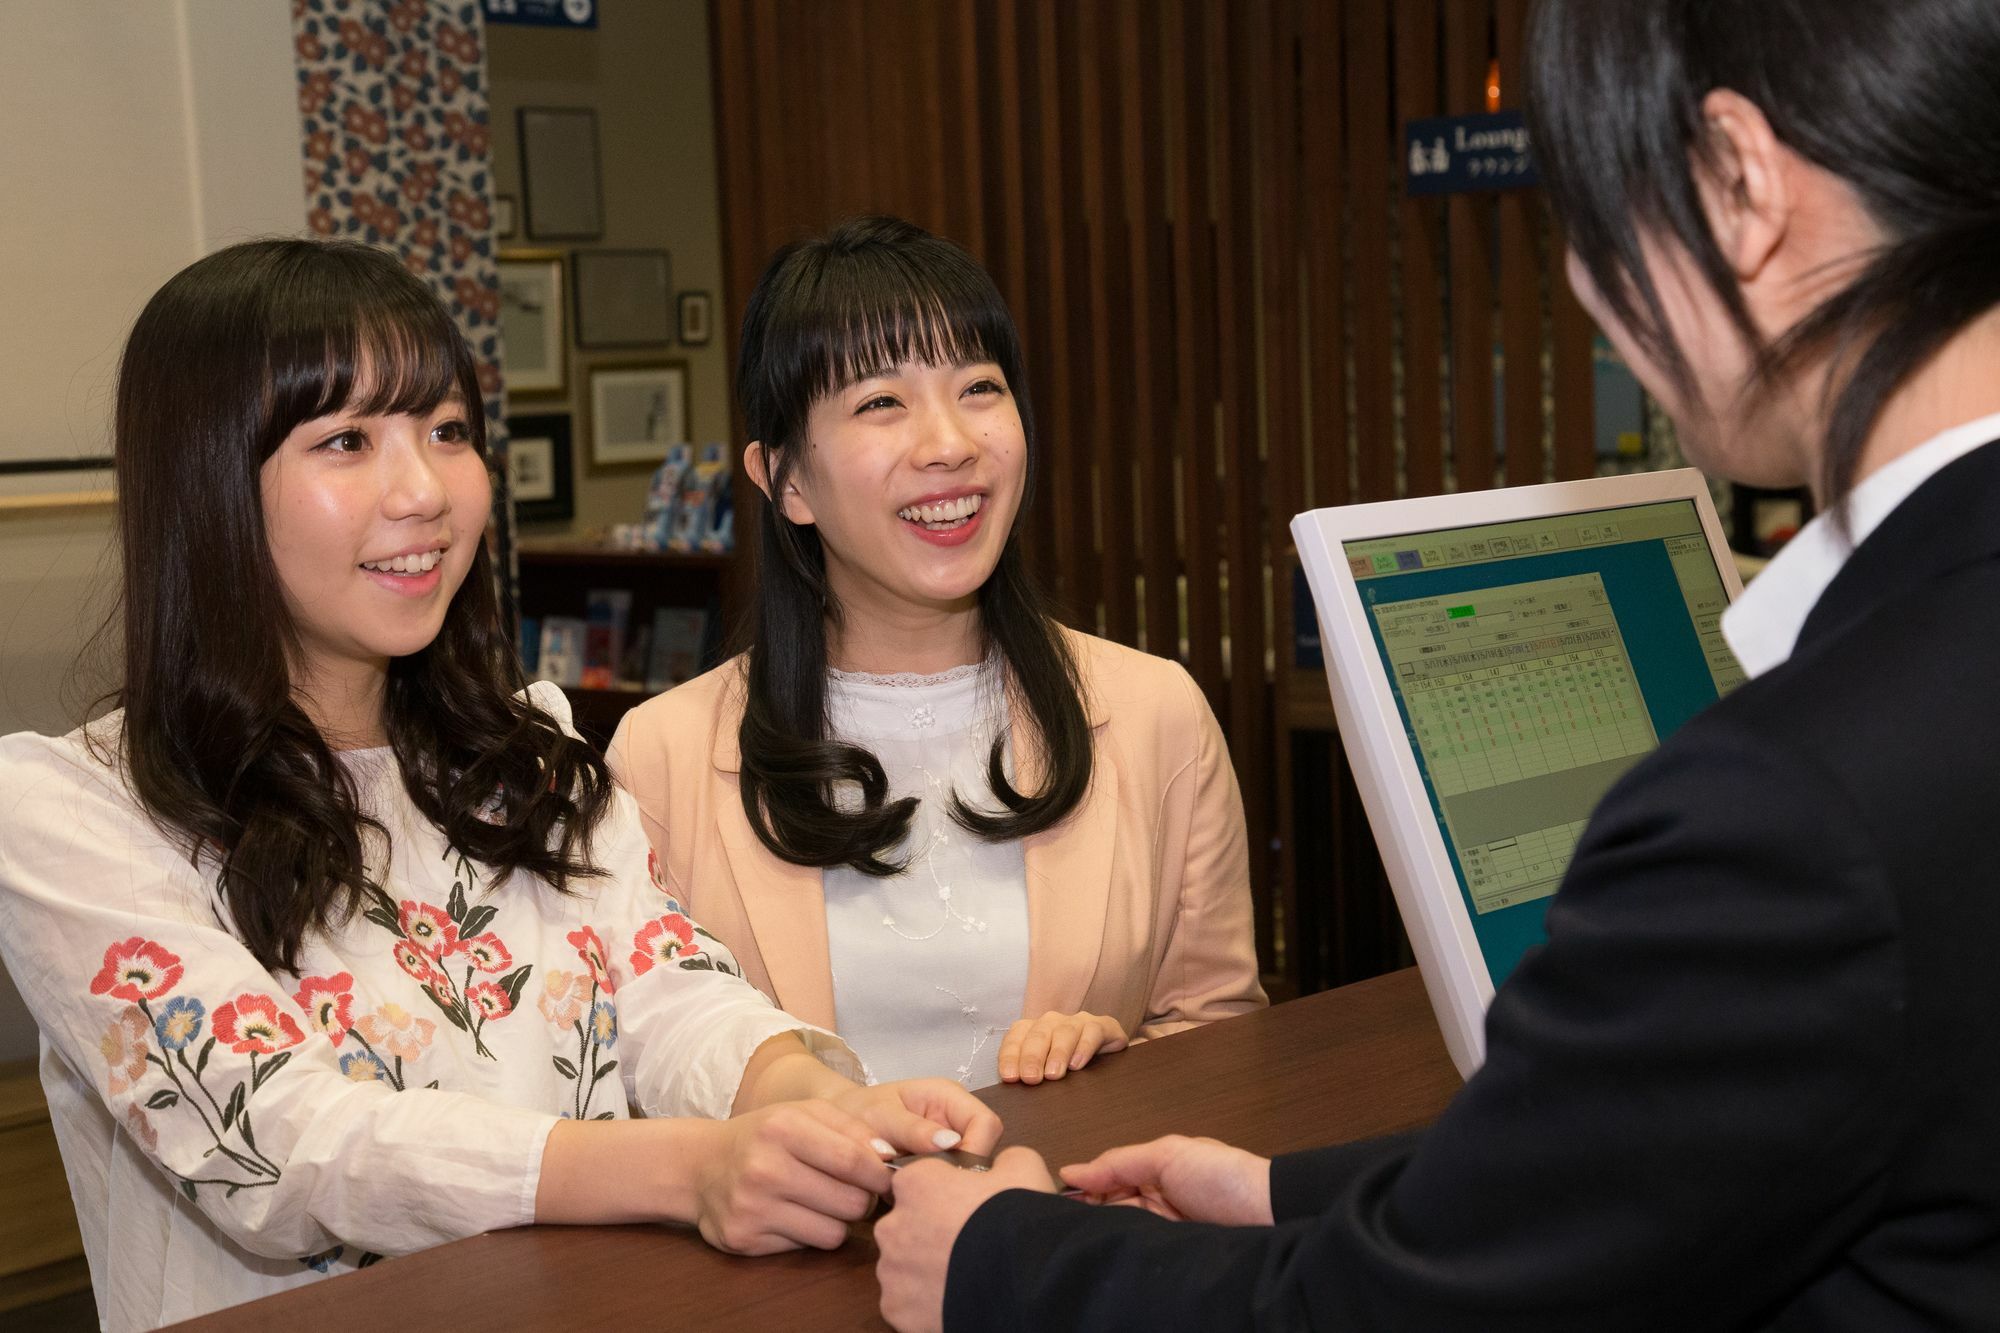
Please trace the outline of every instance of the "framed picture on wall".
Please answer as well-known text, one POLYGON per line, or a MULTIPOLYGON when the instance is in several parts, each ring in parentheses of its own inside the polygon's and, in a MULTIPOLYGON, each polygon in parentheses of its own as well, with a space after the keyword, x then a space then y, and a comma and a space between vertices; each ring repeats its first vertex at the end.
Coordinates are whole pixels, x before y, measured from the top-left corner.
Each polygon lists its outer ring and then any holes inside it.
POLYGON ((561 392, 565 386, 565 343, 562 254, 558 251, 508 251, 497 256, 500 291, 499 323, 503 346, 503 369, 509 391, 524 394, 561 392))
POLYGON ((528 235, 536 239, 597 239, 603 232, 602 201, 595 112, 588 108, 522 107, 518 112, 523 194, 528 235))
POLYGON ((651 364, 593 367, 590 373, 591 426, 591 462, 595 467, 629 464, 656 465, 663 459, 670 445, 689 441, 686 362, 666 361, 651 364))
POLYGON ((578 250, 572 257, 575 296, 576 336, 579 347, 606 348, 664 345, 672 340, 673 328, 669 254, 663 250, 578 250))
POLYGON ((574 515, 573 459, 570 415, 564 413, 509 416, 508 462, 509 488, 518 522, 526 523, 570 520, 574 515))
POLYGON ((513 196, 498 194, 494 199, 493 222, 494 235, 497 240, 508 240, 514 237, 517 229, 516 202, 513 196))
POLYGON ((705 291, 685 291, 678 296, 678 336, 681 343, 688 346, 702 346, 708 344, 712 336, 712 295, 705 291))

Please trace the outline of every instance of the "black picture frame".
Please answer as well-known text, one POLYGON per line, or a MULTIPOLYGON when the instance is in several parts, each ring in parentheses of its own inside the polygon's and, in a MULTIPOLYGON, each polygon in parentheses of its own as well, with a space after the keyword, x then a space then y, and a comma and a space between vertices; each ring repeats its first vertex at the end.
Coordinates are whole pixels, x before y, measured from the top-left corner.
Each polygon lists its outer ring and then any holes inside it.
POLYGON ((528 236, 540 240, 595 240, 603 235, 601 172, 595 110, 581 107, 520 107, 516 115, 521 157, 521 188, 528 236))
POLYGON ((674 328, 670 253, 660 249, 595 249, 573 251, 570 262, 575 342, 579 348, 601 349, 655 347, 672 343, 674 328))
POLYGON ((713 300, 711 292, 692 290, 679 293, 677 304, 677 336, 682 345, 691 347, 706 346, 713 336, 713 300))
POLYGON ((529 523, 569 521, 575 513, 572 417, 567 413, 509 415, 507 422, 509 436, 507 480, 517 522, 529 523))

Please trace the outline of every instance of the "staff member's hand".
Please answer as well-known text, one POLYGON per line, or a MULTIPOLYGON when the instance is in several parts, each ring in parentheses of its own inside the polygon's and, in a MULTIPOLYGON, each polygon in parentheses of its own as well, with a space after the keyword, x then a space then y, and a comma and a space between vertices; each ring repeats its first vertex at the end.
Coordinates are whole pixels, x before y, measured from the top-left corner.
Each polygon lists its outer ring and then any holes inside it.
POLYGON ((1011 1026, 1003 1040, 997 1059, 1001 1081, 1036 1084, 1046 1079, 1061 1079, 1067 1072, 1081 1068, 1097 1055, 1125 1049, 1129 1037, 1115 1018, 1081 1011, 1067 1014, 1051 1011, 1036 1019, 1020 1019, 1011 1026))
POLYGON ((1270 1225, 1273 1221, 1270 1193, 1270 1160, 1212 1139, 1170 1135, 1147 1143, 1111 1149, 1090 1162, 1066 1166, 1060 1171, 1066 1185, 1082 1191, 1089 1202, 1139 1206, 1165 1218, 1233 1225, 1270 1225))
POLYGON ((988 1172, 973 1172, 935 1161, 914 1163, 895 1174, 893 1189, 894 1207, 875 1225, 874 1236, 880 1255, 877 1266, 883 1317, 901 1333, 930 1333, 941 1328, 945 1282, 952 1249, 968 1217, 988 1199, 1004 1190, 1022 1188, 1054 1193, 1055 1185, 1042 1158, 1030 1149, 1014 1147, 1002 1152, 988 1172))
POLYGON ((998 1115, 956 1082, 939 1078, 927 1078, 848 1088, 827 1097, 835 1106, 863 1120, 900 1153, 926 1152, 957 1147, 982 1155, 990 1154, 1001 1135, 1002 1123, 998 1115))

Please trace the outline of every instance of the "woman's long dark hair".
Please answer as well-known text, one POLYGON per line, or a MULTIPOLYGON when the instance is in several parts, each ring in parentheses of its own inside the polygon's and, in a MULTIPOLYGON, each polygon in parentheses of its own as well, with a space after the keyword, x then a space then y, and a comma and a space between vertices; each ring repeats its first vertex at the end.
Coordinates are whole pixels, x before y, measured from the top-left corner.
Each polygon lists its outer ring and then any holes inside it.
MULTIPOLYGON (((299 644, 267 544, 259 468, 296 425, 333 412, 426 414, 456 394, 480 455, 487 443, 474 361, 442 305, 391 255, 355 243, 273 240, 230 246, 171 278, 141 312, 125 349, 117 387, 115 445, 123 571, 123 760, 132 789, 154 820, 198 858, 213 854, 220 866, 219 890, 239 935, 265 967, 294 972, 304 934, 340 921, 374 891, 364 859, 365 836, 387 841, 386 829, 360 811, 355 785, 293 695, 289 667, 299 644)), ((522 868, 565 890, 571 877, 593 875, 589 836, 611 796, 605 763, 519 694, 525 683, 500 618, 483 542, 434 642, 389 664, 385 725, 408 795, 454 847, 500 877, 522 868)))
POLYGON ((1813 357, 1832 351, 1846 370, 1834 399, 1819 485, 1829 504, 1844 498, 1876 420, 1897 389, 1950 339, 2000 300, 2000 22, 2000 3, 1975 0, 1542 0, 1533 22, 1530 112, 1539 165, 1571 245, 1612 311, 1687 392, 1694 388, 1687 358, 1670 333, 1657 288, 1640 250, 1642 230, 1684 246, 1758 358, 1752 389, 1767 385, 1813 357), (1754 328, 1734 276, 1707 225, 1696 181, 1714 159, 1701 102, 1718 87, 1737 91, 1761 108, 1780 142, 1848 183, 1888 238, 1857 278, 1768 346, 1754 328))
MULTIPOLYGON (((748 434, 765 447, 771 495, 781 495, 794 467, 810 468, 807 423, 813 403, 867 376, 906 361, 943 365, 990 361, 999 366, 1022 419, 1030 469, 1023 495, 1032 494, 1033 425, 1017 329, 989 275, 961 248, 900 219, 867 218, 848 222, 821 238, 788 246, 775 254, 746 305, 737 375, 748 434)), ((845 865, 877 877, 901 872, 894 851, 907 835, 918 799, 889 800, 883 765, 868 749, 831 739, 827 713, 827 635, 842 614, 827 585, 824 555, 816 527, 793 524, 767 496, 757 507, 760 533, 758 586, 741 729, 740 795, 753 830, 774 854, 791 863, 822 867, 845 865), (844 783, 861 796, 860 809, 836 799, 844 783)), ((1040 747, 1041 791, 1023 794, 1005 776, 1008 735, 997 737, 988 756, 988 783, 1003 812, 978 811, 954 793, 950 817, 980 838, 1001 842, 1044 830, 1067 818, 1090 786, 1093 750, 1076 662, 1019 555, 1018 521, 978 598, 982 632, 1001 657, 1016 717, 1024 714, 1040 747)))

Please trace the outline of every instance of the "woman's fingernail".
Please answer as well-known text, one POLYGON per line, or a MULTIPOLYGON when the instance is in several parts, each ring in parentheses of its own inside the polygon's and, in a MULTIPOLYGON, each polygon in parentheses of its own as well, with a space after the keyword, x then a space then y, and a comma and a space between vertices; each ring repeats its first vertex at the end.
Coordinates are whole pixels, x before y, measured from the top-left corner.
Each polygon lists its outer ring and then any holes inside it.
POLYGON ((870 1139, 870 1147, 879 1155, 886 1158, 895 1155, 895 1148, 887 1141, 880 1138, 870 1139))
POLYGON ((1071 1070, 1076 1070, 1082 1068, 1089 1057, 1085 1053, 1079 1052, 1070 1059, 1069 1066, 1071 1070))
POLYGON ((957 1146, 962 1137, 958 1132, 948 1129, 941 1129, 933 1135, 933 1143, 939 1150, 948 1150, 957 1146))

